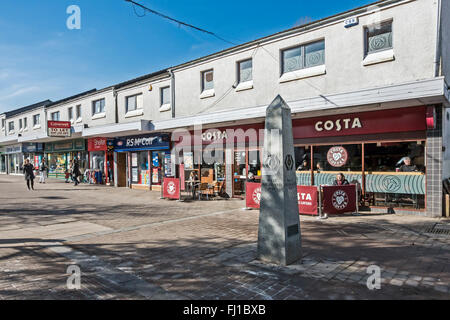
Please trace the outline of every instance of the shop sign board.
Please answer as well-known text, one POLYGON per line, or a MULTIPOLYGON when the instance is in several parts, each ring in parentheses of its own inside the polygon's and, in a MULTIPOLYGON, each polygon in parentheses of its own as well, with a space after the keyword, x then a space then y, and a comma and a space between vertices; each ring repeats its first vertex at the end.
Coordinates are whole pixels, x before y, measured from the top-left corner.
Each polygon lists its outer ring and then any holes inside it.
POLYGON ((164 198, 175 199, 179 199, 180 195, 180 180, 177 178, 166 178, 164 179, 164 183, 163 194, 164 198))
POLYGON ((97 137, 93 138, 88 139, 88 151, 107 151, 107 143, 106 138, 102 138, 97 137))
POLYGON ((137 136, 133 136, 116 138, 114 141, 114 148, 116 152, 132 151, 147 150, 158 150, 169 149, 170 139, 168 135, 141 135, 137 136))
POLYGON ((47 121, 48 135, 50 137, 71 137, 71 122, 69 121, 47 121))
POLYGON ((22 146, 22 152, 28 153, 39 152, 43 152, 43 144, 41 143, 23 143, 22 146))
POLYGON ((350 212, 355 212, 357 209, 356 189, 357 185, 345 185, 341 186, 323 186, 323 212, 330 214, 338 214, 350 212))
MULTIPOLYGON (((300 214, 317 215, 318 213, 317 187, 313 186, 297 186, 297 195, 299 211, 300 214)), ((246 207, 260 209, 261 191, 261 183, 246 182, 246 207)))
POLYGON ((7 154, 20 153, 22 152, 22 145, 18 144, 20 145, 16 145, 8 146, 4 149, 6 149, 5 153, 7 154))
POLYGON ((419 107, 413 107, 392 109, 348 114, 333 115, 300 119, 294 119, 292 122, 294 139, 337 136, 359 135, 400 132, 423 131, 427 129, 426 116, 426 107, 421 106, 419 107))

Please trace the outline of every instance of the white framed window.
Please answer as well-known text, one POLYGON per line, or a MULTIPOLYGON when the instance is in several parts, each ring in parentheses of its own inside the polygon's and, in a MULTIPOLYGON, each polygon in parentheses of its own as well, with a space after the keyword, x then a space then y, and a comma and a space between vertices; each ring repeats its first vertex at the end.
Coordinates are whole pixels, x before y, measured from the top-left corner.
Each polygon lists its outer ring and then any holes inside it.
POLYGON ((1 123, 2 129, 6 129, 5 128, 6 119, 2 119, 1 123))
POLYGON ((28 125, 27 127, 27 118, 24 118, 23 120, 24 130, 27 129, 28 125))
POLYGON ((92 102, 92 115, 103 113, 105 112, 105 100, 104 98, 102 99, 96 100, 92 102))
POLYGON ((40 114, 37 114, 33 115, 33 126, 36 126, 40 125, 40 114))
POLYGON ((60 112, 59 111, 51 113, 51 120, 54 121, 60 121, 60 112))
POLYGON ((168 86, 160 89, 161 101, 161 106, 170 104, 170 87, 168 86))
POLYGON ((78 105, 74 108, 76 108, 76 116, 77 120, 82 118, 81 111, 81 105, 78 105))
POLYGON ((202 71, 201 74, 202 81, 201 82, 201 91, 203 92, 205 91, 214 89, 214 73, 212 69, 210 70, 202 71))
POLYGON ((295 47, 282 50, 281 52, 282 56, 281 63, 281 73, 283 74, 303 69, 310 68, 326 64, 325 63, 325 41, 323 40, 318 41, 295 47))
POLYGON ((8 124, 8 131, 14 131, 14 122, 12 121, 11 120, 8 124))
POLYGON ((23 128, 23 120, 21 119, 19 119, 19 130, 22 130, 23 128))
POLYGON ((248 82, 249 81, 253 80, 252 75, 252 59, 246 59, 248 60, 244 60, 237 63, 238 69, 238 83, 248 82))
POLYGON ((126 113, 131 112, 129 111, 134 111, 138 109, 142 109, 142 98, 143 98, 141 93, 133 95, 125 97, 125 103, 126 113))
POLYGON ((68 117, 69 121, 73 121, 74 120, 73 107, 69 107, 68 110, 68 117))
POLYGON ((366 55, 392 49, 393 47, 392 21, 389 21, 378 24, 372 26, 368 26, 364 28, 365 36, 365 55, 366 55))

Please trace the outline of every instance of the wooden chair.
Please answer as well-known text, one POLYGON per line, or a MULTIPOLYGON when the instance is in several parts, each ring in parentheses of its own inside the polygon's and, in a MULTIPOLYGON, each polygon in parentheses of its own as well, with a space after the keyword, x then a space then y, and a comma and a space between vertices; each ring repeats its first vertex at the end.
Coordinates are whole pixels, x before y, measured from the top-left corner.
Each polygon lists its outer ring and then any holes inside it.
POLYGON ((201 196, 204 195, 206 195, 208 201, 209 199, 209 195, 211 195, 213 194, 212 190, 209 186, 208 183, 200 183, 198 191, 199 195, 199 200, 201 200, 201 196))

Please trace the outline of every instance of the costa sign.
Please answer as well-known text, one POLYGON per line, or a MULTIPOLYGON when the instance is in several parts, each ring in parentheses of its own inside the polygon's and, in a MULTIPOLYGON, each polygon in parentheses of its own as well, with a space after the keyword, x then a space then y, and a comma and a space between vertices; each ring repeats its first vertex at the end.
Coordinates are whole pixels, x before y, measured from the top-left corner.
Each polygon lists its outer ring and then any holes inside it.
POLYGON ((347 163, 348 158, 348 154, 345 148, 340 146, 336 146, 330 148, 327 154, 327 160, 330 165, 334 167, 341 167, 347 163))
POLYGON ((180 195, 180 182, 178 178, 166 178, 164 179, 164 183, 163 194, 164 198, 175 199, 179 199, 180 195))
MULTIPOLYGON (((311 186, 297 186, 297 197, 298 201, 299 213, 301 214, 318 215, 317 192, 317 187, 311 186)), ((261 193, 261 183, 246 182, 246 207, 260 209, 261 193)))
POLYGON ((292 120, 293 133, 294 139, 314 138, 323 137, 373 134, 403 132, 418 131, 423 131, 427 129, 426 118, 426 107, 421 106, 374 111, 362 112, 349 114, 335 115, 309 118, 297 119, 292 120))
POLYGON ((70 137, 71 135, 71 122, 69 121, 48 121, 47 124, 48 132, 48 136, 51 137, 70 137))
POLYGON ((350 212, 355 212, 356 210, 357 199, 356 198, 356 185, 346 185, 342 186, 323 186, 323 213, 336 214, 350 212))

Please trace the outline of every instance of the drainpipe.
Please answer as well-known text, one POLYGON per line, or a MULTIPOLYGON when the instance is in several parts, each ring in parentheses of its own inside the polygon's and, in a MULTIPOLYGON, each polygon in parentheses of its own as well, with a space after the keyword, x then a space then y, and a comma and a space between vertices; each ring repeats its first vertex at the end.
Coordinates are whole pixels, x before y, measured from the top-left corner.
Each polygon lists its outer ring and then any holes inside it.
POLYGON ((170 89, 171 87, 171 104, 172 118, 175 118, 175 76, 172 69, 169 69, 168 71, 170 76, 171 82, 170 89))
POLYGON ((435 67, 435 77, 439 77, 441 74, 441 13, 442 7, 441 0, 437 0, 437 11, 438 9, 437 16, 437 23, 436 44, 436 48, 434 65, 435 67))
POLYGON ((113 94, 115 102, 114 101, 115 105, 115 123, 116 123, 120 122, 118 120, 118 94, 115 88, 113 88, 113 94))

